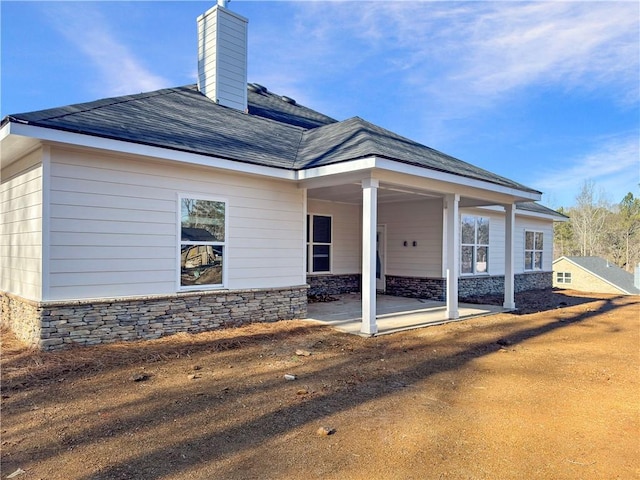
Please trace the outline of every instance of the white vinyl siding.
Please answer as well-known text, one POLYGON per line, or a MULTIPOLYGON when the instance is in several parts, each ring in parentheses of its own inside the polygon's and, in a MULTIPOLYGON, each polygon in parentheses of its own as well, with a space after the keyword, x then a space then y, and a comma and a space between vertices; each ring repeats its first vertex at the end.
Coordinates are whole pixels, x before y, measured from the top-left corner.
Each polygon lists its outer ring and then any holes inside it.
POLYGON ((0 290, 33 300, 42 300, 42 219, 43 179, 42 152, 38 150, 3 169, 0 185, 0 266, 0 290))
POLYGON ((542 265, 541 271, 552 272, 553 242, 553 222, 548 220, 544 220, 523 216, 516 216, 515 228, 516 230, 514 249, 515 273, 522 273, 530 270, 525 270, 525 239, 527 230, 543 234, 542 265))
POLYGON ((215 7, 197 19, 199 51, 200 56, 198 81, 201 91, 210 98, 222 105, 244 111, 247 104, 247 21, 242 17, 228 10, 222 10, 215 7))
POLYGON ((386 226, 386 275, 393 275, 415 277, 437 277, 441 276, 442 260, 442 200, 421 200, 417 201, 382 204, 378 206, 378 223, 386 226), (403 245, 406 240, 407 246, 403 245))
POLYGON ((309 198, 307 208, 309 214, 330 216, 332 220, 332 245, 331 252, 332 274, 350 274, 359 273, 361 268, 361 208, 355 205, 314 200, 309 198))
POLYGON ((51 177, 51 263, 50 300, 130 295, 168 294, 178 291, 176 251, 180 240, 176 234, 177 194, 186 192, 190 195, 208 197, 224 197, 227 201, 228 235, 225 255, 228 266, 226 287, 231 289, 278 287, 303 284, 303 192, 291 184, 274 180, 231 174, 204 168, 157 162, 150 159, 101 155, 70 150, 54 149, 52 154, 51 177))

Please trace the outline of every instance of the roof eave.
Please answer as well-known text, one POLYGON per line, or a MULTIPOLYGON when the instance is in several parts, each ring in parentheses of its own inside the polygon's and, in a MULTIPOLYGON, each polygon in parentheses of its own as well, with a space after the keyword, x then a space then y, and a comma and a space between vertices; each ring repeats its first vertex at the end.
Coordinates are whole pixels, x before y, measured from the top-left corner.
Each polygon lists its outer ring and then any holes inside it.
MULTIPOLYGON (((211 167, 226 170, 287 180, 295 180, 295 171, 287 169, 265 166, 241 161, 174 149, 98 136, 24 123, 10 121, 0 129, 0 139, 3 145, 11 139, 16 140, 20 138, 36 140, 40 142, 48 142, 120 153, 144 156, 190 164, 211 167)), ((10 163, 21 155, 13 151, 8 155, 3 147, 1 164, 10 163)), ((28 153, 27 149, 23 149, 22 154, 28 153)))

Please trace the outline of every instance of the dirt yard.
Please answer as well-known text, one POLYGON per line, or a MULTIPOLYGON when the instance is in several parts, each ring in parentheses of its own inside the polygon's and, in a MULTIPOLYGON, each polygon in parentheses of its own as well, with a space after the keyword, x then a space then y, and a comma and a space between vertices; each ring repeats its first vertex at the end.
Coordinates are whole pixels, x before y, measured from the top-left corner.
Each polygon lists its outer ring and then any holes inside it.
POLYGON ((539 313, 502 314, 369 339, 340 333, 300 321, 258 325, 196 335, 178 335, 160 340, 89 348, 47 354, 25 350, 6 331, 2 337, 2 371, 1 478, 34 479, 610 479, 640 479, 640 305, 638 297, 587 296, 572 292, 550 292, 526 299, 517 299, 526 312, 547 308, 539 313))

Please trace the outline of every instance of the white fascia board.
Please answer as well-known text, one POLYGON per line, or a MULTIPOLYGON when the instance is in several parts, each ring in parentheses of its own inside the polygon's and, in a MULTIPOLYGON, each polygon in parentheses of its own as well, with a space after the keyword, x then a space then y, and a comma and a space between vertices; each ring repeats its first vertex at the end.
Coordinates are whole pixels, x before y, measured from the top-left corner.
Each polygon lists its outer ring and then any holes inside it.
POLYGON ((368 157, 361 159, 343 162, 298 171, 298 180, 311 180, 326 176, 357 172, 375 169, 386 170, 393 172, 434 180, 456 185, 490 191, 496 193, 520 198, 525 200, 536 201, 541 200, 541 194, 525 191, 488 182, 412 165, 376 157, 368 157))
POLYGON ((296 172, 289 170, 251 164, 165 148, 106 138, 23 124, 9 123, 2 130, 11 125, 9 134, 33 138, 43 141, 54 142, 83 147, 99 149, 114 152, 138 155, 190 164, 204 166, 242 173, 269 177, 287 180, 296 180, 296 172))
MULTIPOLYGON (((544 220, 563 221, 567 221, 569 218, 562 218, 555 216, 551 214, 546 214, 539 212, 534 212, 526 210, 518 209, 516 203, 516 208, 515 212, 516 216, 521 217, 527 217, 540 219, 544 220)), ((495 205, 487 206, 469 207, 474 208, 504 213, 505 209, 503 206, 495 205)))
POLYGON ((541 194, 537 193, 520 190, 515 188, 498 185, 490 182, 470 178, 430 169, 402 163, 386 159, 376 159, 376 167, 382 169, 414 176, 427 178, 457 185, 484 190, 488 190, 496 193, 523 198, 533 201, 541 200, 541 194))
POLYGON ((361 159, 343 162, 297 171, 297 179, 302 181, 315 179, 328 176, 369 170, 376 167, 376 157, 369 157, 361 159))
POLYGON ((525 210, 519 210, 516 208, 516 216, 536 218, 546 220, 551 220, 555 222, 565 222, 569 220, 569 218, 565 218, 557 216, 550 214, 546 214, 539 212, 533 212, 525 210))
POLYGON ((0 141, 4 140, 11 132, 11 127, 12 123, 11 122, 7 122, 0 130, 0 141))

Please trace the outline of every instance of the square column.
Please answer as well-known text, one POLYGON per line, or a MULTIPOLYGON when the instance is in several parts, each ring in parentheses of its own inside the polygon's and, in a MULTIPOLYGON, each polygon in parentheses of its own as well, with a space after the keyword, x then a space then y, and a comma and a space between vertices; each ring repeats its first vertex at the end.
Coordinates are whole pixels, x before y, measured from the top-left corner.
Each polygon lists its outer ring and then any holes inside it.
POLYGON ((361 298, 362 304, 362 318, 361 333, 371 335, 377 333, 376 310, 376 248, 377 212, 377 190, 380 182, 376 179, 364 179, 362 183, 363 200, 362 217, 362 290, 361 298))
POLYGON ((515 294, 514 261, 515 211, 515 204, 509 204, 505 206, 505 270, 504 293, 504 299, 503 308, 515 310, 515 294))
POLYGON ((446 313, 448 319, 459 319, 458 290, 460 243, 459 194, 450 194, 445 197, 444 205, 445 209, 446 235, 445 241, 446 245, 446 313))

